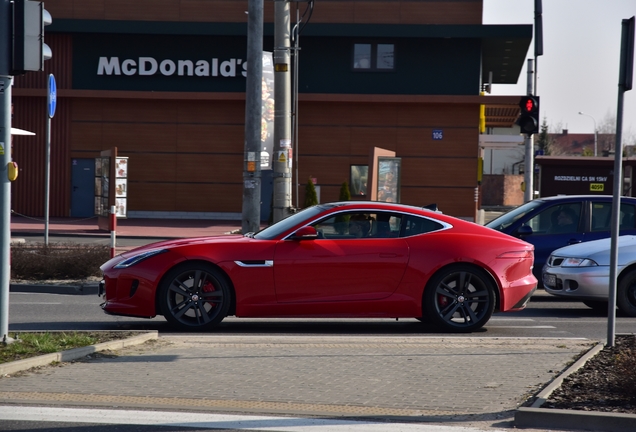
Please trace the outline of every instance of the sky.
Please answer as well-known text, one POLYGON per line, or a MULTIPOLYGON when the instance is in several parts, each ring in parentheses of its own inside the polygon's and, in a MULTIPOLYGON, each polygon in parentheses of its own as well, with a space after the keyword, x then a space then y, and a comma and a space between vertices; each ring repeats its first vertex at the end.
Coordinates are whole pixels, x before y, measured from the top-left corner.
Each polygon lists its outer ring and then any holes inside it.
MULTIPOLYGON (((555 132, 559 125, 571 133, 594 133, 594 121, 599 129, 609 116, 615 118, 618 105, 618 86, 622 20, 636 15, 636 0, 542 0, 543 32, 543 55, 538 57, 536 66, 537 82, 536 95, 540 96, 540 117, 546 120, 551 132, 555 132), (587 116, 577 114, 583 111, 587 116)), ((534 24, 534 0, 483 0, 483 24, 534 24)), ((627 139, 630 135, 636 139, 636 77, 634 77, 634 88, 624 93, 623 106, 623 138, 627 139)), ((527 58, 534 58, 534 45, 531 43, 523 69, 516 85, 493 85, 492 95, 522 95, 527 93, 527 58)))

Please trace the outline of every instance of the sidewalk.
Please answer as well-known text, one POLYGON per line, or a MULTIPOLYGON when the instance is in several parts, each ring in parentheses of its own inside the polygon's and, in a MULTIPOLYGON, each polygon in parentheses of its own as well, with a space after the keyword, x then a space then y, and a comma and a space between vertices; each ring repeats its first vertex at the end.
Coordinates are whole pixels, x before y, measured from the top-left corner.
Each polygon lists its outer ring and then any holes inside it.
MULTIPOLYGON (((222 235, 230 233, 241 229, 241 221, 235 220, 171 219, 117 219, 116 237, 141 238, 175 238, 222 235)), ((110 237, 110 232, 98 229, 97 217, 83 219, 69 218, 49 218, 49 236, 96 236, 110 237)), ((31 218, 15 215, 11 215, 11 233, 12 239, 21 235, 44 235, 45 227, 45 221, 41 218, 31 218)))

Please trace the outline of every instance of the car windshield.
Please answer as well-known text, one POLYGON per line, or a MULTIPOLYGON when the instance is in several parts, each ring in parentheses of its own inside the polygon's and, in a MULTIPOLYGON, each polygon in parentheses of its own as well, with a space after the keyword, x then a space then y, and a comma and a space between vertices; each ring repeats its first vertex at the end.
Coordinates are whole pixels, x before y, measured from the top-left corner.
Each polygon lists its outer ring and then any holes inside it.
POLYGON ((276 238, 296 225, 300 224, 304 221, 309 220, 328 209, 334 207, 331 205, 317 205, 305 209, 286 218, 258 232, 257 234, 253 235, 254 238, 264 240, 271 240, 276 238))
POLYGON ((502 215, 486 224, 485 226, 499 231, 503 230, 514 223, 516 221, 532 211, 536 208, 542 205, 543 201, 539 200, 533 200, 518 207, 502 215))

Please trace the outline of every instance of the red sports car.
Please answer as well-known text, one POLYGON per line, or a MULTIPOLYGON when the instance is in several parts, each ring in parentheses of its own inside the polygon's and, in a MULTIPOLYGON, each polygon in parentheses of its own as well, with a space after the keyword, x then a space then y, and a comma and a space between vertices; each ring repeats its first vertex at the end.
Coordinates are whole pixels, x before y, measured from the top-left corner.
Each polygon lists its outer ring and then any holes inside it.
POLYGON ((313 206, 295 214, 257 233, 171 240, 147 245, 124 253, 108 261, 101 267, 104 277, 99 291, 104 297, 103 310, 109 314, 151 318, 160 315, 177 328, 188 331, 211 329, 228 315, 243 317, 362 317, 413 318, 434 323, 446 331, 470 332, 483 327, 495 311, 513 311, 524 309, 538 282, 532 274, 533 248, 531 244, 482 226, 423 208, 397 204, 376 202, 338 202, 313 206))

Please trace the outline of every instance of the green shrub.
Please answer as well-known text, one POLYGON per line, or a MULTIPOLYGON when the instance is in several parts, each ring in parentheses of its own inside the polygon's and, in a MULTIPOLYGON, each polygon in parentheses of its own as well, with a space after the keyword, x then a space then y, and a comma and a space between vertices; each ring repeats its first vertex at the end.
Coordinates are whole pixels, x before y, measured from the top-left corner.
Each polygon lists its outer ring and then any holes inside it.
POLYGON ((304 201, 303 208, 307 208, 318 204, 318 200, 316 190, 313 182, 310 176, 306 185, 305 192, 305 196, 304 201))
POLYGON ((69 243, 51 243, 47 246, 43 243, 22 243, 11 245, 11 277, 15 279, 32 280, 67 279, 85 279, 92 276, 100 276, 100 266, 110 259, 110 246, 89 244, 69 243))
POLYGON ((339 197, 339 201, 350 201, 351 199, 351 195, 348 183, 346 181, 342 183, 340 190, 339 197))

